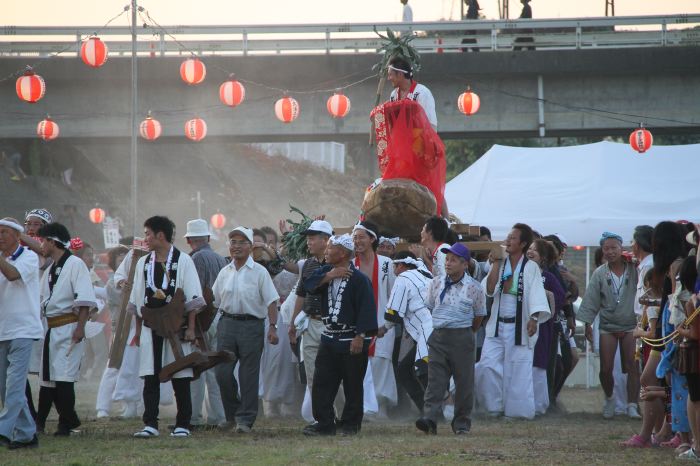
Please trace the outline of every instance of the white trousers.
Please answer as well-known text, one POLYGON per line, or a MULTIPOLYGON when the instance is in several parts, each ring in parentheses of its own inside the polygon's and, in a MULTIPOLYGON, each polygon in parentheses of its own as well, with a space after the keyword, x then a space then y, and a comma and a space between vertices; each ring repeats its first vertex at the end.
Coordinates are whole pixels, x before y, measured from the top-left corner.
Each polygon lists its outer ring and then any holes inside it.
POLYGON ((397 391, 396 380, 391 359, 376 356, 369 358, 369 363, 368 372, 370 372, 370 367, 377 401, 393 406, 397 404, 397 391))
POLYGON ((503 413, 506 417, 533 419, 535 415, 535 405, 533 385, 533 359, 534 351, 526 345, 517 347, 514 343, 515 324, 506 324, 499 322, 498 336, 485 338, 480 361, 475 367, 476 393, 479 404, 490 413, 503 413))
POLYGON ((97 395, 96 409, 109 412, 113 401, 137 402, 141 400, 143 387, 143 380, 138 376, 139 352, 137 347, 126 345, 124 352, 121 367, 117 369, 106 367, 102 376, 97 395))
MULTIPOLYGON (((278 345, 271 345, 266 338, 260 365, 260 386, 259 393, 264 401, 279 403, 294 403, 296 396, 295 387, 298 370, 297 364, 293 360, 293 354, 289 341, 288 332, 289 326, 285 323, 279 322, 277 332, 279 340, 278 345)), ((266 323, 266 330, 270 325, 266 323)))
POLYGON ((627 414, 627 374, 622 374, 622 368, 619 344, 618 346, 614 361, 613 376, 614 381, 613 396, 615 400, 615 414, 627 414))
POLYGON ((217 380, 213 369, 209 369, 200 375, 199 379, 191 381, 190 385, 192 405, 192 411, 191 424, 196 425, 208 424, 209 425, 218 425, 226 421, 226 419, 217 380), (206 411, 206 423, 203 414, 203 407, 204 403, 206 411))
POLYGON ((542 415, 546 413, 549 405, 549 397, 547 379, 547 370, 537 367, 533 367, 533 386, 535 405, 535 413, 538 415, 542 415))

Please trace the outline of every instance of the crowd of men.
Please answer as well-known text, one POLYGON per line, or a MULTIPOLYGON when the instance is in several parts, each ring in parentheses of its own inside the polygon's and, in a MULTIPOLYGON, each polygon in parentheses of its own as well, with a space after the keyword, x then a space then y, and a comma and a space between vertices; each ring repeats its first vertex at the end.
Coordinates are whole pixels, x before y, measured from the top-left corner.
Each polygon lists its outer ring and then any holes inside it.
POLYGON ((309 436, 358 434, 365 414, 380 418, 417 412, 416 429, 434 435, 439 424, 446 421, 457 436, 470 432, 473 408, 494 416, 530 419, 556 408, 556 398, 578 359, 573 335, 576 317, 586 324, 586 337, 599 340, 601 385, 606 395, 604 418, 615 415, 613 365, 618 353, 627 379, 626 415, 638 419, 639 362, 635 360, 635 337, 643 337, 652 350, 643 352, 643 430, 624 445, 643 446, 664 441, 690 452, 696 416, 681 422, 675 394, 685 386, 688 408, 700 399, 700 377, 665 360, 673 341, 665 338, 675 325, 689 342, 695 337, 684 318, 693 310, 695 279, 695 258, 682 260, 688 253, 684 238, 697 242, 693 227, 664 221, 655 228, 641 225, 634 231, 630 258, 623 254, 623 237, 606 231, 600 239, 604 262, 594 273, 575 317, 574 306, 579 296, 576 281, 563 263, 567 241, 560 235, 541 236, 527 225, 517 222, 501 245, 486 252, 469 250, 469 241, 490 240, 490 232, 483 227, 480 237, 458 237, 442 217, 429 217, 420 233, 421 243, 406 247, 396 238, 381 237, 376 224, 360 220, 349 234, 337 235, 326 219, 314 220, 304 232, 309 257, 296 261, 286 259, 283 243, 272 228, 251 229, 241 226, 228 232, 228 258, 211 249, 208 223, 199 219, 187 222, 185 239, 191 251, 182 251, 175 246, 175 225, 165 216, 152 216, 143 223, 145 252, 126 246, 106 251, 112 274, 104 284, 94 272, 91 247, 74 237, 44 209, 29 211, 23 223, 11 218, 0 219, 0 374, 3 381, 0 439, 12 449, 36 446, 53 405, 59 415, 55 436, 74 435, 81 423, 75 408, 75 385, 87 365, 102 376, 97 396, 96 417, 109 417, 114 402, 121 402, 124 418, 142 414, 143 428, 132 435, 141 439, 160 436, 159 408, 175 399, 177 414, 169 436, 185 437, 204 425, 248 434, 254 427, 261 397, 266 414, 300 415, 309 422, 302 434, 309 436), (120 364, 106 367, 109 331, 116 333, 124 312, 133 317, 120 364), (209 348, 228 355, 214 367, 201 373, 192 365, 164 374, 174 363, 209 348), (179 303, 184 313, 175 346, 163 335, 154 316, 179 303), (198 314, 208 308, 216 310, 212 324, 201 332, 198 314), (27 374, 38 374, 40 388, 36 408, 27 374), (665 422, 664 407, 667 392, 674 403, 673 417, 665 422), (660 303, 649 299, 661 280, 660 303), (661 319, 680 305, 680 314, 661 319), (591 326, 598 314, 597 336, 591 326))

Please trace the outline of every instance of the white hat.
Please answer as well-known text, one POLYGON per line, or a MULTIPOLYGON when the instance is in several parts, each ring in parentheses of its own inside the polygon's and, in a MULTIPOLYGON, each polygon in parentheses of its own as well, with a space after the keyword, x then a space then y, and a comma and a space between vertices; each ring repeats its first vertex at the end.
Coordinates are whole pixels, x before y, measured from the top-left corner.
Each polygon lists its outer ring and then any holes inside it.
POLYGON ((201 219, 196 219, 187 222, 187 230, 184 236, 185 238, 194 237, 199 237, 210 236, 208 224, 205 220, 201 219))
POLYGON ((330 223, 324 220, 314 220, 310 225, 305 231, 300 234, 304 235, 315 234, 319 233, 326 234, 329 236, 333 236, 333 229, 330 223))
POLYGON ((234 233, 242 234, 252 245, 253 241, 253 231, 252 229, 241 226, 234 228, 229 234, 229 239, 234 233))
POLYGON ((347 234, 345 234, 338 236, 332 236, 329 241, 331 245, 336 245, 341 246, 348 250, 352 252, 354 251, 354 243, 351 235, 347 234))

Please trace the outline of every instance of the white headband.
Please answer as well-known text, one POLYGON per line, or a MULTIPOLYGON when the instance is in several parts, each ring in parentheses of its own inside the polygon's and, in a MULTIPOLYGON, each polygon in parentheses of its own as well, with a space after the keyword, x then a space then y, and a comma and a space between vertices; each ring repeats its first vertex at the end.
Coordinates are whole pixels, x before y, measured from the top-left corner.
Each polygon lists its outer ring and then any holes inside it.
POLYGON ((358 230, 363 230, 365 231, 371 236, 375 239, 377 239, 377 234, 371 230, 362 225, 362 224, 359 223, 354 226, 352 230, 353 234, 358 230))
POLYGON ((385 237, 381 236, 379 240, 379 244, 386 242, 390 243, 392 246, 396 247, 396 246, 400 240, 400 238, 398 237, 388 238, 390 237, 385 237))
POLYGON ((13 229, 19 232, 19 233, 23 233, 24 232, 24 228, 20 225, 17 223, 11 221, 5 220, 0 220, 0 226, 5 226, 13 229))
POLYGON ((407 257, 400 259, 396 259, 392 261, 395 264, 402 263, 417 266, 415 267, 420 268, 423 264, 422 260, 418 259, 414 259, 411 257, 407 257))
POLYGON ((398 68, 392 65, 388 65, 388 68, 393 70, 395 71, 402 72, 407 74, 411 74, 412 71, 402 70, 404 69, 398 68))
POLYGON ((52 240, 62 245, 67 249, 70 248, 70 241, 66 242, 64 242, 56 237, 54 236, 48 236, 50 237, 46 237, 46 239, 52 240))
POLYGON ((348 234, 344 234, 339 236, 331 236, 329 241, 332 245, 336 245, 341 246, 350 251, 354 253, 354 243, 351 236, 348 234))

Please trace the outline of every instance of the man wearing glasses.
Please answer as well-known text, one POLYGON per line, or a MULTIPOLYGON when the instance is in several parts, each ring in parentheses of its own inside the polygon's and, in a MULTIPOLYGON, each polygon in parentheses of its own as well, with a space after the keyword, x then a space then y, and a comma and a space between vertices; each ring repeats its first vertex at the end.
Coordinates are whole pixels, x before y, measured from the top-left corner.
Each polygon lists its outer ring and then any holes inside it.
POLYGON ((220 364, 215 369, 228 426, 235 426, 237 433, 249 433, 257 417, 260 368, 260 361, 264 346, 265 318, 269 318, 268 341, 275 346, 278 342, 277 329, 277 301, 279 297, 268 271, 261 265, 255 262, 251 255, 253 240, 253 231, 245 227, 237 227, 229 233, 229 250, 232 261, 220 271, 213 286, 214 304, 222 313, 217 326, 217 351, 231 351, 235 356, 233 361, 220 364), (239 364, 238 382, 233 373, 236 364, 239 364))

